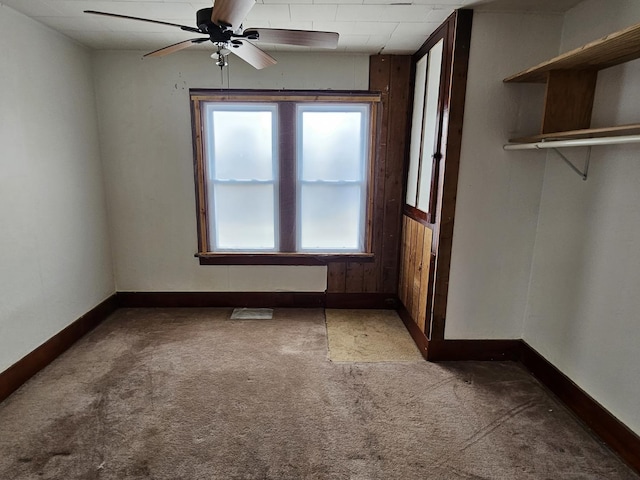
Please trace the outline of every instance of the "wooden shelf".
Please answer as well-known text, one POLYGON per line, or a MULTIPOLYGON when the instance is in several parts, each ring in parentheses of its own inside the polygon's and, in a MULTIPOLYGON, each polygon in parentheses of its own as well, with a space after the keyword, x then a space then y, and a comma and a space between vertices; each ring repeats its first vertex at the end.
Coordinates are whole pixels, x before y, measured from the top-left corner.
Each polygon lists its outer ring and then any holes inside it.
POLYGON ((609 35, 535 66, 505 79, 503 82, 545 83, 548 77, 548 73, 555 70, 599 70, 640 58, 640 23, 609 35))
POLYGON ((632 124, 613 127, 595 128, 558 132, 511 139, 508 142, 521 144, 526 143, 535 143, 543 141, 580 139, 632 135, 640 135, 640 124, 632 124))
MULTIPOLYGON (((640 58, 640 23, 592 42, 507 78, 503 82, 546 83, 546 88, 541 128, 539 134, 523 138, 513 139, 509 142, 522 144, 549 141, 573 140, 603 137, 637 136, 640 132, 640 125, 628 125, 616 127, 594 129, 590 128, 598 71, 609 67, 640 58)), ((621 143, 619 138, 611 141, 621 143)), ((579 145, 585 142, 574 142, 579 145)))

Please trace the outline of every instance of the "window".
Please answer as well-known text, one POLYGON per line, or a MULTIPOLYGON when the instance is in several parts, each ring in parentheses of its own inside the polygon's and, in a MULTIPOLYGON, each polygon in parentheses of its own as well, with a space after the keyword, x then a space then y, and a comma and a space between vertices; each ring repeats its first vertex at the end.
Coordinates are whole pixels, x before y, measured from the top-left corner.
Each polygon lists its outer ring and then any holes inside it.
POLYGON ((369 214, 372 177, 373 135, 379 96, 367 93, 362 94, 222 92, 191 91, 192 102, 198 212, 199 254, 202 263, 280 263, 303 264, 310 260, 344 258, 367 255, 370 250, 369 214))
POLYGON ((207 175, 207 210, 209 214, 208 236, 213 251, 247 250, 274 251, 277 245, 276 230, 277 215, 275 211, 278 173, 276 166, 277 150, 275 117, 278 108, 274 104, 259 105, 215 103, 205 103, 204 127, 205 149, 205 164, 207 175))
POLYGON ((440 150, 440 138, 442 131, 442 117, 441 92, 442 70, 444 41, 441 37, 416 63, 415 70, 414 102, 412 116, 409 168, 407 178, 406 205, 413 208, 415 213, 422 217, 420 213, 424 214, 424 218, 431 224, 435 221, 436 194, 438 163, 441 157, 440 150))

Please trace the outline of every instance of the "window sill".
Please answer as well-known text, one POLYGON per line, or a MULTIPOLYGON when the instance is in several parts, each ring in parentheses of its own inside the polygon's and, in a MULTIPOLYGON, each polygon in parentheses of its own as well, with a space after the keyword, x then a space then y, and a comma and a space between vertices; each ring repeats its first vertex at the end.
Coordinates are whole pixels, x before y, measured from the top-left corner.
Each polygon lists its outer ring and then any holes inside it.
POLYGON ((371 253, 328 253, 324 254, 320 253, 249 253, 198 253, 194 256, 198 258, 201 265, 297 265, 301 266, 308 265, 325 265, 330 262, 374 262, 374 255, 371 253))

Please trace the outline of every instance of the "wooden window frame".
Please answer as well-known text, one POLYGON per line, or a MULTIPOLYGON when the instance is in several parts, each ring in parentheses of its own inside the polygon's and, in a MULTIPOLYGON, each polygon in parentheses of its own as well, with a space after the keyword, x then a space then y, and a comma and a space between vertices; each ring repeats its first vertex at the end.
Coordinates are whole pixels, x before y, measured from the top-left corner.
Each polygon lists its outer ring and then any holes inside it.
POLYGON ((364 91, 324 91, 212 90, 190 89, 190 97, 192 124, 197 222, 198 250, 195 255, 202 265, 324 265, 329 262, 348 261, 373 262, 372 243, 372 221, 376 144, 382 97, 379 93, 364 91), (280 243, 278 252, 213 252, 210 248, 207 205, 206 158, 204 148, 205 137, 203 115, 206 102, 276 103, 280 112, 278 116, 279 186, 277 211, 279 215, 279 237, 280 243), (368 104, 370 108, 366 188, 366 200, 364 224, 364 251, 360 253, 346 253, 296 252, 296 210, 297 206, 296 149, 296 105, 305 103, 368 104))

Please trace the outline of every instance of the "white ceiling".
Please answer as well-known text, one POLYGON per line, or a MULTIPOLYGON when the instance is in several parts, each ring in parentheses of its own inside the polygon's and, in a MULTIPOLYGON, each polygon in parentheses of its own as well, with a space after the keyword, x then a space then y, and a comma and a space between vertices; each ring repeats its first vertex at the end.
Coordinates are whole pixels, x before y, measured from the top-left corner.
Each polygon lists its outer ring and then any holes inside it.
MULTIPOLYGON (((338 52, 409 54, 415 52, 434 29, 456 9, 462 7, 514 11, 564 12, 582 0, 341 0, 258 0, 243 24, 247 27, 263 27, 334 31, 340 34, 338 52)), ((94 10, 153 19, 195 27, 197 9, 211 7, 213 2, 205 0, 0 0, 0 4, 5 4, 74 39, 85 46, 96 49, 118 49, 150 51, 194 37, 188 33, 172 27, 122 19, 95 16, 83 13, 84 10, 94 10)), ((261 48, 269 51, 304 50, 304 47, 286 47, 261 44, 261 48)))

